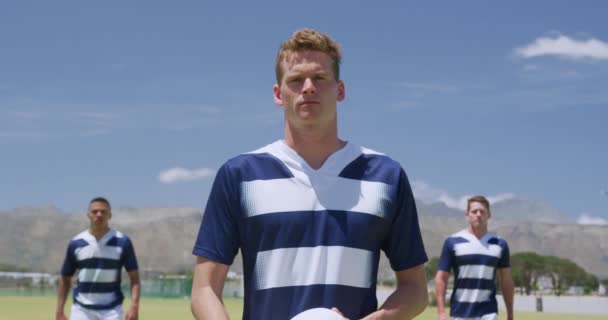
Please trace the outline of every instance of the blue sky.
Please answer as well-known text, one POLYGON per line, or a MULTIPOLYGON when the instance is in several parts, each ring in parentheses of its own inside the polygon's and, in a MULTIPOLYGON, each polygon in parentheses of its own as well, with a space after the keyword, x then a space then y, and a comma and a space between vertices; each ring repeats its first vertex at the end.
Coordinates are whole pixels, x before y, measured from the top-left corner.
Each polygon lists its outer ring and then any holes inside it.
POLYGON ((294 4, 279 1, 207 3, 200 1, 158 2, 152 1, 56 2, 2 2, 0 16, 0 209, 52 205, 67 211, 83 210, 91 197, 104 194, 117 206, 203 206, 215 171, 226 159, 274 141, 283 135, 282 111, 273 104, 274 59, 279 43, 302 26, 316 28, 332 35, 343 47, 342 73, 348 96, 339 107, 340 137, 388 154, 402 163, 410 177, 416 196, 425 201, 440 200, 457 207, 465 196, 481 193, 497 198, 517 197, 545 202, 573 218, 586 217, 608 221, 608 197, 600 191, 608 188, 608 89, 608 27, 605 21, 608 4, 602 1, 570 2, 563 1, 459 2, 390 2, 316 1, 294 4))

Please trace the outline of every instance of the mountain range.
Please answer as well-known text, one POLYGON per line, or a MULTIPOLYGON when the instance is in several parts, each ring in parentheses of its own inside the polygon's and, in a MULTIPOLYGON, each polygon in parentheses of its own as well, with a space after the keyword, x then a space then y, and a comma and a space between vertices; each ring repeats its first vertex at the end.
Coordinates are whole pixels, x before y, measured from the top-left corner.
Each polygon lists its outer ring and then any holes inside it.
MULTIPOLYGON (((579 225, 558 210, 544 203, 523 199, 512 198, 498 202, 492 208, 491 231, 495 231, 509 242, 511 253, 533 251, 543 255, 553 255, 570 259, 600 278, 608 278, 608 225, 579 225)), ((33 271, 55 273, 59 271, 69 239, 88 227, 88 221, 84 213, 67 213, 53 207, 24 207, 8 210, 0 210, 0 265, 10 265, 33 271)), ((128 234, 134 243, 141 270, 153 272, 178 272, 192 269, 195 259, 191 252, 202 216, 201 209, 185 207, 157 207, 153 208, 114 208, 111 226, 128 234)), ((428 257, 439 256, 444 239, 449 235, 466 227, 463 211, 449 207, 442 203, 428 204, 417 200, 420 224, 428 257)), ((388 263, 383 256, 379 273, 381 278, 393 276, 388 263)), ((242 270, 240 254, 231 269, 237 272, 242 270)))

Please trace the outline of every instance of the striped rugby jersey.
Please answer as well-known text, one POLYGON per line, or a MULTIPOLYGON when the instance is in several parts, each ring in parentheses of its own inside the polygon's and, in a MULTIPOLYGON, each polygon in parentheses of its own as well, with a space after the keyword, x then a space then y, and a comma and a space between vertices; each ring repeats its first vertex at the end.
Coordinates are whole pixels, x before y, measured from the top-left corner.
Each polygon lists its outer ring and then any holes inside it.
POLYGON ((493 233, 487 233, 480 239, 465 229, 450 236, 445 240, 438 266, 439 270, 450 272, 450 268, 454 270, 454 289, 451 296, 450 316, 455 318, 478 319, 485 315, 496 314, 498 311, 496 297, 496 269, 510 267, 509 256, 509 250, 507 242, 493 233))
POLYGON ((73 291, 73 301, 85 308, 96 310, 113 308, 123 303, 123 294, 120 287, 121 281, 121 270, 123 265, 128 272, 137 270, 138 268, 136 256, 130 239, 122 233, 111 228, 99 241, 87 229, 72 239, 69 243, 61 272, 61 276, 73 276, 78 269, 77 284, 73 291))
POLYGON ((376 283, 380 250, 385 251, 393 269, 399 271, 422 264, 427 261, 420 232, 415 202, 405 172, 397 162, 384 155, 347 143, 345 147, 330 155, 321 168, 314 170, 293 150, 281 140, 251 153, 241 155, 227 161, 218 171, 207 204, 193 253, 230 266, 239 249, 242 253, 245 285, 244 319, 288 319, 305 310, 317 307, 337 307, 348 318, 357 319, 377 310, 376 283))

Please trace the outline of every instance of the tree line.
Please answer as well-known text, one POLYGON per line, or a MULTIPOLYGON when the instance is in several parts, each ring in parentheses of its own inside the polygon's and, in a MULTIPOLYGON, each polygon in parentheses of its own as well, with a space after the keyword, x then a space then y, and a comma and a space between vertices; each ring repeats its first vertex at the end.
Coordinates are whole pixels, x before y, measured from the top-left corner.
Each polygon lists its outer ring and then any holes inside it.
MULTIPOLYGON (((571 286, 577 286, 583 289, 584 294, 588 294, 598 289, 599 282, 608 287, 608 279, 599 280, 595 275, 589 273, 577 264, 569 259, 552 256, 545 256, 532 252, 522 252, 511 255, 510 261, 513 278, 515 285, 520 291, 521 294, 529 295, 539 289, 539 279, 549 279, 552 288, 549 288, 552 294, 559 296, 568 290, 571 286)), ((433 279, 437 270, 438 257, 432 257, 425 267, 427 279, 433 279)))

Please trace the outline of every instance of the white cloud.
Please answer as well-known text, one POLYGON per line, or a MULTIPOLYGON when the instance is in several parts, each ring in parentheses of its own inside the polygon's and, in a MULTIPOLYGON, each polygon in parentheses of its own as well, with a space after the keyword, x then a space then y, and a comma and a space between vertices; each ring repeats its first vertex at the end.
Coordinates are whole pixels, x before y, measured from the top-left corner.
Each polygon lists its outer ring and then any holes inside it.
MULTIPOLYGON (((450 194, 444 190, 436 188, 423 181, 412 181, 412 188, 415 197, 423 202, 430 203, 442 202, 447 206, 455 209, 466 210, 467 204, 467 199, 473 196, 472 194, 459 197, 450 194)), ((502 201, 514 198, 514 194, 510 193, 502 193, 491 196, 486 196, 491 204, 502 201)))
POLYGON ((167 170, 161 171, 158 176, 159 181, 163 183, 168 184, 183 182, 205 179, 214 176, 215 172, 213 169, 205 168, 191 169, 187 169, 179 167, 175 167, 167 170))
POLYGON ((514 50, 515 54, 524 58, 532 58, 542 56, 555 56, 576 59, 585 59, 608 60, 608 43, 592 38, 585 40, 578 40, 562 35, 558 35, 553 38, 549 37, 543 37, 537 38, 534 42, 523 47, 519 47, 514 50))
POLYGON ((600 217, 593 216, 587 213, 582 213, 577 220, 578 225, 579 224, 586 225, 608 225, 608 220, 604 219, 600 217))

